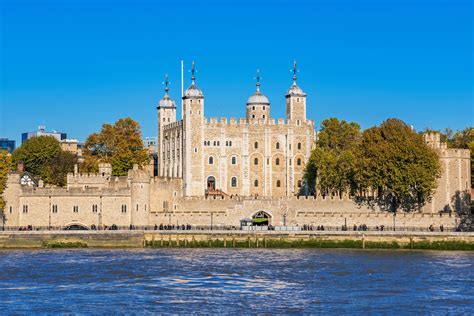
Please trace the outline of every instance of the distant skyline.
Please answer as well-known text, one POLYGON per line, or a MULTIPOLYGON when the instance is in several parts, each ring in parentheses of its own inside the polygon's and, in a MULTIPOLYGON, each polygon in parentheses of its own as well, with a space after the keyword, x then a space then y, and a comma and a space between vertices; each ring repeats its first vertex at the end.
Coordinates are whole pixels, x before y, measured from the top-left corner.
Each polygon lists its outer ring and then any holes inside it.
POLYGON ((205 95, 205 117, 244 117, 247 98, 255 91, 255 72, 258 67, 262 73, 261 90, 270 100, 272 118, 285 118, 285 94, 292 82, 291 68, 294 59, 299 64, 298 84, 308 94, 307 117, 315 121, 318 130, 322 120, 331 117, 357 122, 365 129, 393 116, 399 118, 418 129, 460 129, 474 125, 473 93, 473 1, 450 0, 440 1, 417 0, 355 1, 344 0, 304 1, 139 1, 85 0, 0 0, 0 136, 16 140, 19 147, 22 132, 36 130, 38 125, 46 125, 46 130, 56 130, 83 141, 90 134, 100 130, 103 123, 112 123, 119 118, 130 116, 142 125, 143 138, 156 136, 157 122, 156 106, 164 93, 163 78, 167 72, 171 81, 170 95, 177 103, 180 118, 181 90, 180 61, 185 60, 185 89, 190 83, 189 69, 193 59, 196 63, 196 83, 205 95))

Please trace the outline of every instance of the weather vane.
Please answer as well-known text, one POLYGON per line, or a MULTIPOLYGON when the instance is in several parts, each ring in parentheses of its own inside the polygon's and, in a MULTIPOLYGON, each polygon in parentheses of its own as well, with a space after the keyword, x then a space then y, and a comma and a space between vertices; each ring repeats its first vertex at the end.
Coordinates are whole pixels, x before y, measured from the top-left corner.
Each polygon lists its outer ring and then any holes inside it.
POLYGON ((259 91, 260 83, 261 76, 260 75, 260 71, 257 67, 256 76, 255 78, 256 80, 257 91, 259 91))
POLYGON ((293 67, 293 69, 289 71, 292 72, 293 72, 293 79, 295 84, 296 84, 297 76, 297 72, 299 72, 299 70, 297 68, 296 60, 294 60, 293 67))
POLYGON ((168 94, 169 88, 170 81, 169 83, 168 79, 168 75, 166 72, 165 77, 165 81, 161 83, 165 85, 165 93, 168 94))

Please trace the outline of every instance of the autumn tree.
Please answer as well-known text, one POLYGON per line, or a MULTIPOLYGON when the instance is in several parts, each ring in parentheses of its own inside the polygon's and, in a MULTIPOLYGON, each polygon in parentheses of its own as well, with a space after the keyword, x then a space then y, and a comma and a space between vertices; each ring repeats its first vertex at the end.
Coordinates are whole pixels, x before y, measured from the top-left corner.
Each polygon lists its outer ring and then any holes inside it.
POLYGON ((81 167, 81 171, 93 173, 98 171, 98 164, 102 162, 112 163, 112 173, 118 176, 127 174, 128 170, 132 169, 134 163, 142 166, 146 165, 149 161, 148 153, 144 146, 141 136, 140 125, 135 121, 130 118, 124 118, 117 121, 113 124, 104 124, 100 132, 92 134, 87 138, 84 148, 84 161, 81 167))
POLYGON ((402 121, 397 119, 388 119, 379 126, 372 127, 364 131, 357 157, 357 169, 356 182, 361 190, 375 190, 378 204, 388 210, 395 212, 399 209, 408 211, 421 207, 431 196, 437 185, 437 179, 440 175, 440 167, 439 158, 436 152, 424 143, 422 135, 415 132, 412 128, 402 121))
POLYGON ((323 120, 316 144, 316 148, 312 152, 310 158, 306 167, 304 176, 305 182, 309 188, 311 193, 315 192, 316 188, 324 194, 341 194, 345 192, 352 191, 355 187, 354 179, 355 153, 361 137, 360 126, 356 123, 352 122, 340 121, 335 118, 323 120))

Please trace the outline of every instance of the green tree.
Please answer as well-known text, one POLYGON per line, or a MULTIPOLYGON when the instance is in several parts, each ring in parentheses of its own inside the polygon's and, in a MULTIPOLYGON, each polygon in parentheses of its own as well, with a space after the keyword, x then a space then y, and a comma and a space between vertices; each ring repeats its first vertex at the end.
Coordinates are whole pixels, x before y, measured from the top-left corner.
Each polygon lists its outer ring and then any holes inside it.
POLYGON ((58 156, 61 151, 60 143, 53 137, 49 136, 40 136, 29 139, 13 152, 12 159, 15 165, 22 160, 26 170, 39 177, 46 183, 54 184, 49 167, 53 163, 53 159, 58 156))
POLYGON ((5 189, 9 171, 10 171, 12 167, 11 158, 10 154, 6 151, 2 150, 0 150, 0 214, 0 220, 4 219, 3 218, 3 210, 5 206, 5 202, 3 198, 3 193, 5 189))
POLYGON ((59 143, 54 137, 48 136, 40 136, 38 137, 34 137, 28 140, 15 150, 12 156, 13 162, 17 164, 19 161, 23 161, 26 170, 42 179, 46 184, 50 184, 58 186, 64 186, 66 183, 66 179, 67 173, 72 172, 77 159, 75 155, 71 153, 63 151, 62 150, 59 143))
POLYGON ((335 118, 323 120, 316 144, 316 148, 312 152, 310 158, 306 167, 304 176, 305 182, 309 188, 311 193, 315 192, 316 188, 320 190, 323 194, 340 194, 354 189, 354 184, 355 153, 361 137, 360 126, 356 123, 352 122, 340 121, 335 118))
POLYGON ((105 162, 112 164, 112 173, 118 176, 127 174, 128 170, 132 169, 134 163, 143 166, 149 162, 148 152, 144 147, 141 137, 141 133, 139 124, 130 118, 123 118, 115 122, 114 125, 104 124, 100 132, 92 134, 88 137, 85 143, 84 156, 84 161, 81 167, 81 171, 93 173, 98 171, 98 163, 105 162))
POLYGON ((422 135, 416 133, 403 121, 396 119, 388 119, 379 126, 373 127, 364 131, 357 159, 358 166, 356 179, 361 190, 373 190, 377 191, 376 200, 385 209, 395 212, 399 209, 409 211, 420 207, 430 198, 437 185, 437 179, 440 175, 440 167, 439 158, 435 150, 431 149, 424 143, 422 135))

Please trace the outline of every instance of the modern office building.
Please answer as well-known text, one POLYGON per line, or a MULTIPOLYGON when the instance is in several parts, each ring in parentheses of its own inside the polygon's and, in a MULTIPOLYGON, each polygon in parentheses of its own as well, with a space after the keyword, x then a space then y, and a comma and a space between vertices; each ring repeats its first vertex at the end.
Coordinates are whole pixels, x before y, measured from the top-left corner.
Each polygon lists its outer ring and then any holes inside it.
POLYGON ((0 138, 0 150, 6 150, 10 152, 11 153, 14 151, 15 147, 15 140, 11 140, 6 138, 0 138))
POLYGON ((65 133, 58 132, 54 130, 50 132, 46 131, 46 127, 44 125, 40 125, 36 131, 34 131, 22 133, 22 143, 23 143, 27 140, 33 137, 42 136, 51 136, 55 138, 59 141, 61 141, 67 139, 67 134, 65 133))

